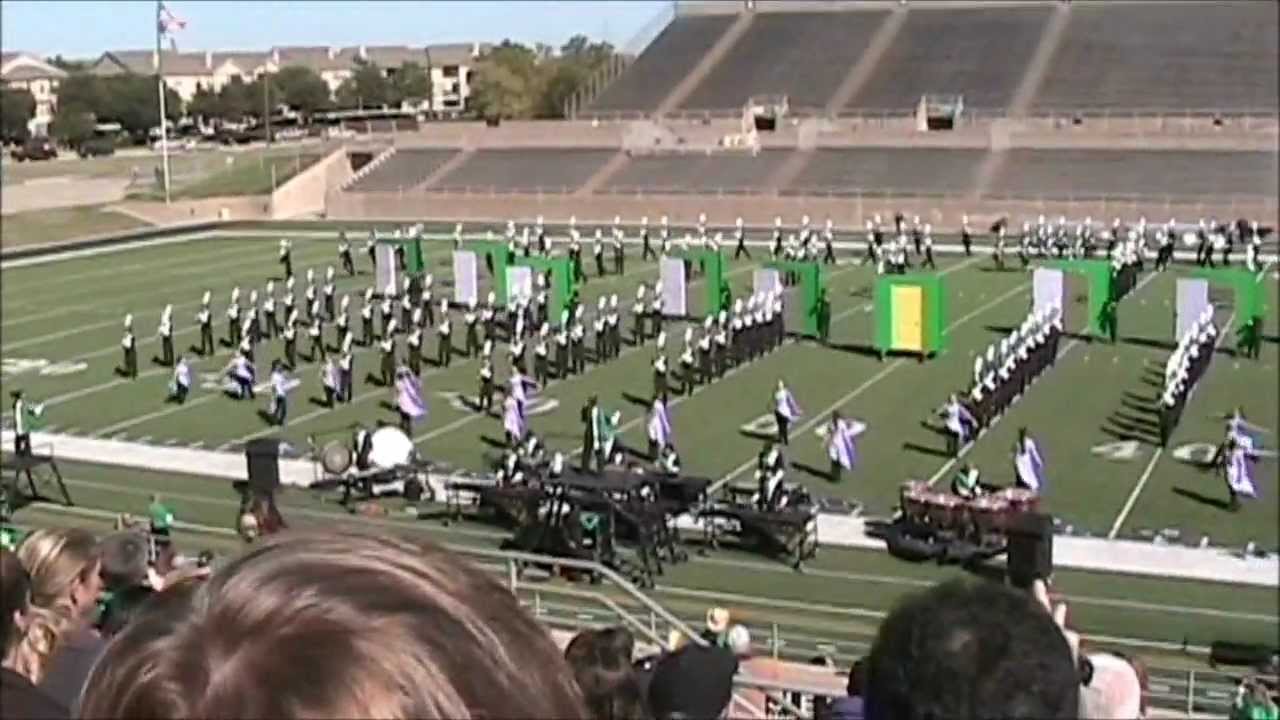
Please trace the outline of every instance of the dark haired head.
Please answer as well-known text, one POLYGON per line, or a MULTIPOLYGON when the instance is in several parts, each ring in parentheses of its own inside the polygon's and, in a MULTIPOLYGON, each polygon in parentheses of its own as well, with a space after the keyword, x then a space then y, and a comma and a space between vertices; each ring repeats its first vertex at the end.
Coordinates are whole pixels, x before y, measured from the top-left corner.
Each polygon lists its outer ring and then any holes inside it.
POLYGON ((646 712, 640 680, 633 665, 634 637, 625 629, 617 627, 582 631, 572 639, 565 651, 565 657, 583 694, 588 712, 594 720, 607 720, 645 717, 646 712))
POLYGON ((905 598, 882 623, 866 664, 866 717, 872 720, 921 720, 925 718, 1075 718, 1078 712, 1079 679, 1068 643, 1050 615, 1031 596, 994 583, 953 580, 905 598))

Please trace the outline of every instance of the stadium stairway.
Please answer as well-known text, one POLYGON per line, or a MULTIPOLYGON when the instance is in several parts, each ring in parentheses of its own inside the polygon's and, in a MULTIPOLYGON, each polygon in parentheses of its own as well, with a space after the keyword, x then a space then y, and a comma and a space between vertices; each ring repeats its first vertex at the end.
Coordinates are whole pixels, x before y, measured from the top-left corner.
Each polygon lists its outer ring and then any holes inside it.
POLYGON ((875 32, 867 48, 855 65, 851 67, 844 80, 826 104, 826 114, 833 118, 837 112, 851 101, 871 76, 878 63, 898 34, 906 19, 908 11, 907 6, 898 6, 875 32))
POLYGON ((653 115, 662 117, 681 105, 684 101, 738 41, 750 26, 756 15, 752 12, 741 12, 734 21, 712 47, 684 77, 658 106, 653 115))
POLYGON ((629 155, 622 150, 616 153, 585 182, 573 194, 578 197, 584 197, 589 196, 602 187, 614 176, 624 168, 629 161, 629 155))
POLYGON ((1070 16, 1070 3, 1058 4, 1049 22, 1045 26, 1035 52, 1030 61, 1014 93, 1008 112, 1010 117, 1017 118, 1025 117, 1042 84, 1058 48, 1061 44, 1070 16))
POLYGON ((460 167, 468 161, 474 153, 474 149, 468 148, 456 154, 433 172, 417 187, 420 189, 429 189, 434 187, 444 178, 460 167))

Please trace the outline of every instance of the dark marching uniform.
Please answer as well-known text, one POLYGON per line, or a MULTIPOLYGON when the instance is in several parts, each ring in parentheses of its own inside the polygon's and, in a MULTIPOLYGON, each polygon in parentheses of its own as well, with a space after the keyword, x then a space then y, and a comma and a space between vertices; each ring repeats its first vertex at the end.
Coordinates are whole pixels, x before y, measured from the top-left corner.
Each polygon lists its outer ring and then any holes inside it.
POLYGON ((162 317, 158 330, 161 341, 161 360, 163 365, 170 367, 174 366, 173 327, 171 317, 171 308, 167 307, 162 317))
POLYGON ((339 257, 340 263, 349 276, 353 276, 356 274, 350 244, 344 233, 340 233, 339 248, 339 257))
POLYGON ((298 318, 296 310, 291 313, 287 319, 282 333, 284 341, 284 348, 286 363, 289 368, 296 368, 296 338, 298 318))
POLYGON ((736 247, 734 252, 733 259, 736 260, 743 256, 750 260, 751 256, 746 244, 746 234, 743 225, 742 219, 738 217, 735 231, 736 247))
POLYGON ((214 353, 215 347, 213 336, 211 311, 206 303, 197 314, 197 318, 200 328, 200 354, 203 356, 210 356, 214 353))
POLYGON ((382 382, 385 387, 390 387, 394 381, 395 365, 395 342, 394 335, 388 333, 384 335, 380 343, 381 357, 381 375, 382 382))
POLYGON ((422 329, 417 326, 413 326, 408 336, 406 343, 408 358, 408 366, 415 377, 421 375, 421 355, 422 329))
POLYGON ((479 374, 479 394, 477 404, 480 411, 486 414, 490 413, 492 409, 493 383, 493 365, 487 357, 483 362, 479 374))
POLYGON ((437 360, 438 367, 449 367, 452 353, 451 326, 451 320, 447 313, 442 312, 441 320, 437 328, 438 339, 437 360))
POLYGON ((121 342, 123 351, 123 356, 122 375, 136 380, 138 373, 137 367, 136 338, 132 331, 132 317, 131 315, 126 318, 124 335, 121 342))

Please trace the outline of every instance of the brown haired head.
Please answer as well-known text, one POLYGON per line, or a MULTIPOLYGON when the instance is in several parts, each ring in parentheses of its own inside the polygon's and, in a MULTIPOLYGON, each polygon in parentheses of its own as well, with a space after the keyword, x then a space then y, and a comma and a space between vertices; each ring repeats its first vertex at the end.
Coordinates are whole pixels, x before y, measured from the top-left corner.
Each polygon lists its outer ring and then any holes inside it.
POLYGON ((572 675, 543 628, 521 609, 513 596, 484 573, 437 546, 358 534, 275 536, 214 575, 182 602, 157 604, 116 639, 90 676, 81 705, 85 717, 278 717, 462 718, 581 717, 582 703, 572 675))

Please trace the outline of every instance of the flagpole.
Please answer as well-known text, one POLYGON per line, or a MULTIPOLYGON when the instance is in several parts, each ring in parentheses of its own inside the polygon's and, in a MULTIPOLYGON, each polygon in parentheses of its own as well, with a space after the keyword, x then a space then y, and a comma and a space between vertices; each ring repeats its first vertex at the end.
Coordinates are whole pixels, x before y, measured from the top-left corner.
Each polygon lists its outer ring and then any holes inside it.
POLYGON ((156 7, 156 62, 158 86, 161 139, 163 185, 165 203, 170 204, 170 171, 167 141, 166 92, 163 70, 162 35, 163 31, 163 0, 157 0, 156 7))

